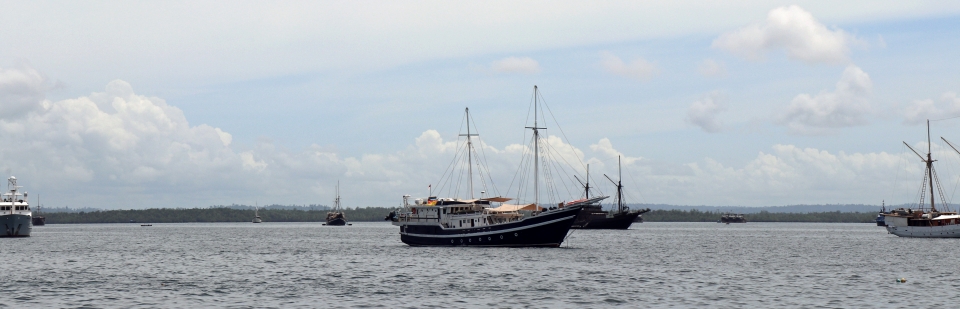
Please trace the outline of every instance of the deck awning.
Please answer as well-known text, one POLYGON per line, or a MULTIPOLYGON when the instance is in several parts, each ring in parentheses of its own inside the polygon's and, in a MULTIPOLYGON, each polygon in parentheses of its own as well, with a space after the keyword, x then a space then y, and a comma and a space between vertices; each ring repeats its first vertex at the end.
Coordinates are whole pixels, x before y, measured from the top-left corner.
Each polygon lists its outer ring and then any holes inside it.
POLYGON ((500 206, 495 208, 489 208, 485 211, 497 213, 502 212, 513 212, 521 210, 535 211, 539 211, 543 210, 543 207, 536 206, 535 204, 520 205, 508 204, 504 204, 500 206))
POLYGON ((956 219, 960 219, 960 215, 942 215, 931 219, 934 220, 943 220, 956 219))

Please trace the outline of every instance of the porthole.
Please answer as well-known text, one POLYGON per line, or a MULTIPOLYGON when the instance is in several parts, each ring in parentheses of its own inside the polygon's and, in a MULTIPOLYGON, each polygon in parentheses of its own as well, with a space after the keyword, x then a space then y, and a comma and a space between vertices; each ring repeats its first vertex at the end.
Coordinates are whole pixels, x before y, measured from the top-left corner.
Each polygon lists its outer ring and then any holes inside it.
POLYGON ((488 241, 492 239, 491 237, 488 237, 488 241))
POLYGON ((500 239, 503 239, 503 235, 500 235, 500 239))
POLYGON ((454 240, 451 239, 451 243, 454 243, 454 240))
POLYGON ((518 235, 518 233, 514 233, 514 236, 517 237, 518 235))

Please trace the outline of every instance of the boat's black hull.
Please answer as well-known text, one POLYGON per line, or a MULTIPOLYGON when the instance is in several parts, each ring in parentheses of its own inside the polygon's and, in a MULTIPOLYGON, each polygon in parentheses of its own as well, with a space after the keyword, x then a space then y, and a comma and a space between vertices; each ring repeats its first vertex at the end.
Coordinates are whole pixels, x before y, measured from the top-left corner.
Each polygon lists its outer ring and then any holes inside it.
POLYGON ((564 240, 577 214, 580 210, 580 206, 574 206, 526 218, 516 222, 474 228, 456 229, 448 229, 436 226, 401 225, 401 241, 411 246, 464 246, 487 247, 559 247, 564 240))
POLYGON ((35 226, 40 226, 45 225, 45 217, 39 216, 34 216, 32 219, 34 227, 35 226))
POLYGON ((628 229, 639 215, 642 213, 639 212, 631 212, 617 213, 610 217, 608 217, 608 212, 599 212, 584 210, 578 216, 571 228, 576 229, 628 229))
POLYGON ((342 218, 338 218, 331 220, 327 221, 326 225, 331 226, 342 226, 346 225, 346 221, 342 218))

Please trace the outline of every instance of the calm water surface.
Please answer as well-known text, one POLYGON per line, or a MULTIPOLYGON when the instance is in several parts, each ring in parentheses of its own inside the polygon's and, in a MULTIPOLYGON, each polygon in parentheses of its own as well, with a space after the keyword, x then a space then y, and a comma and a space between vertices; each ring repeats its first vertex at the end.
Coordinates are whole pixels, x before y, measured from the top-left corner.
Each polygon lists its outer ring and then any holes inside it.
POLYGON ((399 243, 398 229, 386 223, 359 223, 346 227, 329 227, 314 223, 212 223, 208 224, 154 224, 151 228, 132 224, 51 225, 35 227, 32 238, 0 239, 0 307, 220 307, 227 308, 276 307, 486 308, 491 307, 561 308, 640 307, 686 308, 707 306, 715 308, 764 307, 818 308, 952 307, 960 290, 960 239, 900 239, 871 224, 822 224, 754 223, 725 225, 714 223, 642 223, 624 231, 574 231, 561 248, 416 248, 399 243), (909 279, 907 283, 895 283, 901 277, 909 279))

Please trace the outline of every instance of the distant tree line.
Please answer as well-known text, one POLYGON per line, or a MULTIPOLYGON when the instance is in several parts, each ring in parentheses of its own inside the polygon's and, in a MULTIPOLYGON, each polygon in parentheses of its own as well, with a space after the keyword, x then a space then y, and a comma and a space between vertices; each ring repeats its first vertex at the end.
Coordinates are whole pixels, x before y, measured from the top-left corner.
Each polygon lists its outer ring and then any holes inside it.
MULTIPOLYGON (((88 212, 57 212, 43 213, 47 224, 86 223, 127 223, 131 222, 144 223, 176 223, 199 222, 250 222, 254 217, 255 211, 251 209, 238 209, 223 207, 214 207, 210 208, 194 208, 190 209, 172 208, 128 210, 104 210, 88 212)), ((259 214, 264 222, 325 222, 327 210, 260 209, 259 214)), ((348 221, 380 221, 395 208, 375 207, 358 208, 344 208, 343 212, 348 221)))
MULTIPOLYGON (((743 215, 748 222, 816 222, 839 223, 869 223, 873 222, 878 214, 874 212, 839 212, 841 211, 827 212, 791 213, 775 213, 766 211, 762 211, 758 213, 748 213, 743 215)), ((686 210, 653 210, 643 214, 644 222, 717 222, 720 218, 723 212, 700 211, 696 209, 686 210)))
MULTIPOLYGON (((178 208, 145 209, 133 210, 103 210, 87 212, 57 212, 43 213, 48 224, 83 223, 126 223, 130 222, 147 223, 225 222, 250 222, 254 216, 254 210, 224 207, 186 209, 178 208)), ((841 212, 777 213, 762 211, 758 213, 748 213, 744 215, 748 222, 823 222, 846 223, 873 223, 877 213, 869 212, 841 212)), ((686 210, 661 210, 657 209, 642 215, 646 222, 717 222, 723 212, 701 211, 696 209, 686 210)), ((260 209, 259 214, 264 222, 324 222, 328 210, 277 209, 260 209)), ((382 221, 385 216, 396 208, 380 207, 348 208, 342 209, 348 221, 382 221)))

